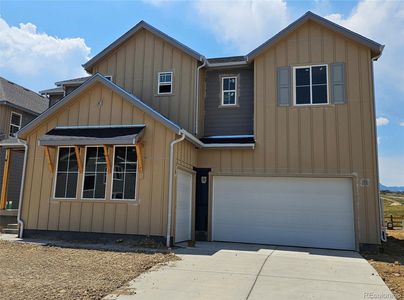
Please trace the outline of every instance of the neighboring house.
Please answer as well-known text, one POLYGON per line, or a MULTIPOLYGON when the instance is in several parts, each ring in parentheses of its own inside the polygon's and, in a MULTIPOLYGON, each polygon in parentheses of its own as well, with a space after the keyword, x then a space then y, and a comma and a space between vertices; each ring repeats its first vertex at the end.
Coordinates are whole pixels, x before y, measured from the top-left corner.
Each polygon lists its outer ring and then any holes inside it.
POLYGON ((24 146, 15 139, 15 133, 48 108, 48 100, 34 92, 12 82, 4 78, 0 77, 0 216, 9 215, 16 215, 16 210, 18 206, 20 191, 24 152, 24 146))
POLYGON ((373 63, 382 53, 383 46, 309 12, 245 56, 209 59, 142 21, 85 64, 84 69, 93 75, 72 92, 19 132, 18 137, 27 141, 28 154, 22 210, 23 233, 29 236, 35 234, 69 234, 73 237, 126 234, 134 236, 148 236, 178 242, 194 239, 358 250, 363 247, 379 245, 383 231, 378 190, 373 63))
POLYGON ((87 77, 83 77, 77 78, 61 81, 55 83, 56 87, 57 88, 53 88, 45 90, 39 91, 40 94, 48 98, 49 100, 49 106, 53 106, 53 105, 71 92, 78 87, 86 80, 90 77, 88 75, 87 77))

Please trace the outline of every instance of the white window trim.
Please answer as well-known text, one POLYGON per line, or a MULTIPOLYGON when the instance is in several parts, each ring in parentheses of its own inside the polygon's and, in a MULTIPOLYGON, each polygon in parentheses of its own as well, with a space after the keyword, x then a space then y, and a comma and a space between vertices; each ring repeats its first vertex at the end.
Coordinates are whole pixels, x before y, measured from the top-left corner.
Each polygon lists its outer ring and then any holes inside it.
POLYGON ((112 75, 105 75, 104 77, 109 80, 112 81, 113 78, 112 75))
POLYGON ((136 154, 136 159, 137 157, 136 166, 136 171, 135 190, 135 198, 133 199, 114 199, 113 196, 113 183, 114 179, 115 161, 115 153, 116 147, 134 147, 136 152, 136 150, 135 145, 114 145, 113 148, 113 159, 111 177, 111 182, 110 195, 111 201, 129 201, 133 202, 137 201, 138 195, 138 162, 137 151, 136 154))
MULTIPOLYGON (((57 200, 61 199, 62 200, 73 200, 77 199, 77 192, 79 184, 79 171, 78 173, 76 185, 76 189, 75 196, 74 198, 58 197, 56 197, 56 190, 57 178, 58 168, 59 158, 60 152, 59 154, 59 149, 64 148, 75 148, 72 146, 58 146, 57 149, 57 156, 54 182, 53 191, 53 199, 57 200)), ((78 160, 77 156, 76 159, 77 160, 78 160)))
POLYGON ((88 148, 95 148, 99 147, 103 148, 103 145, 93 145, 89 146, 85 146, 85 151, 84 160, 83 165, 84 163, 82 178, 81 198, 81 200, 92 201, 102 201, 106 200, 107 194, 108 173, 108 170, 106 173, 106 182, 105 187, 104 198, 84 198, 83 193, 84 195, 84 188, 86 169, 87 147, 88 148))
POLYGON ((221 77, 221 106, 237 106, 237 85, 238 83, 237 76, 223 76, 225 77, 221 77), (231 92, 234 91, 235 93, 235 103, 229 104, 225 104, 224 101, 224 93, 227 92, 231 92), (235 89, 233 90, 224 90, 223 85, 224 87, 224 80, 227 79, 232 79, 234 78, 235 80, 235 89))
POLYGON ((9 136, 13 136, 11 134, 11 126, 18 127, 18 132, 21 128, 22 122, 22 114, 15 112, 16 111, 11 111, 10 117, 9 128, 9 136), (16 115, 20 117, 20 120, 19 125, 12 124, 12 116, 15 115, 16 115))
POLYGON ((296 66, 293 67, 293 102, 294 106, 313 106, 326 105, 330 104, 329 97, 330 97, 329 88, 328 64, 316 64, 316 65, 296 66), (327 92, 327 102, 325 103, 318 103, 298 104, 296 102, 296 69, 306 68, 310 68, 310 102, 312 102, 312 73, 311 68, 314 67, 318 67, 321 66, 325 66, 326 68, 326 72, 327 92))
POLYGON ((157 94, 160 95, 172 95, 173 93, 173 71, 165 71, 161 72, 158 72, 158 77, 157 94), (160 75, 163 74, 167 74, 165 73, 170 73, 171 75, 171 82, 160 82, 160 75), (171 86, 171 90, 170 92, 160 93, 160 85, 169 85, 171 86))

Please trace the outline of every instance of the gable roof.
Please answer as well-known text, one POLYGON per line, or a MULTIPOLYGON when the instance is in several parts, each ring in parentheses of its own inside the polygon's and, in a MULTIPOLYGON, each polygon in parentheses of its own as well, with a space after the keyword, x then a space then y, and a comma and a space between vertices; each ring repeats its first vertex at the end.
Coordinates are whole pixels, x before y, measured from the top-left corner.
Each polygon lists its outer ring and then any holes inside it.
POLYGON ((346 28, 308 11, 301 17, 286 27, 278 33, 258 47, 252 51, 247 55, 249 61, 253 60, 257 56, 263 52, 269 47, 273 45, 288 34, 292 32, 302 25, 308 21, 312 21, 321 25, 331 30, 339 33, 346 37, 355 41, 371 49, 372 53, 372 58, 377 59, 381 54, 383 50, 384 46, 376 42, 361 35, 346 28))
POLYGON ((40 94, 43 95, 61 95, 59 94, 63 95, 64 94, 64 90, 63 87, 59 86, 57 87, 48 89, 39 91, 40 94))
POLYGON ((34 114, 40 114, 48 108, 49 103, 47 98, 43 97, 36 93, 4 78, 0 76, 0 103, 16 107, 34 114))
POLYGON ((84 76, 86 77, 82 77, 70 79, 56 82, 55 83, 56 86, 69 85, 79 85, 81 84, 91 77, 92 76, 84 76))
POLYGON ((96 73, 87 80, 79 87, 63 98, 35 119, 29 123, 19 131, 17 133, 17 137, 20 138, 39 125, 44 120, 50 116, 72 100, 87 89, 97 83, 101 83, 102 84, 113 91, 133 104, 138 108, 148 114, 155 119, 178 134, 182 133, 181 132, 181 128, 177 125, 153 109, 147 105, 134 95, 129 93, 117 85, 100 74, 96 73))
POLYGON ((110 45, 84 64, 82 65, 87 72, 93 65, 108 54, 130 38, 135 34, 142 29, 144 29, 156 35, 175 47, 180 49, 191 56, 197 60, 202 61, 204 58, 204 56, 178 41, 142 20, 132 28, 112 43, 110 45))

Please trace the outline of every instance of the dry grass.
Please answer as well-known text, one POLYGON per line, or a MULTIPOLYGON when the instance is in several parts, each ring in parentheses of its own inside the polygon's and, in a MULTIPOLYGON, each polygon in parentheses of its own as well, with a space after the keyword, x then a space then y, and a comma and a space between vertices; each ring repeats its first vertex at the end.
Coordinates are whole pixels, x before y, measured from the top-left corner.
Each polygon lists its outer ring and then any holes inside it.
POLYGON ((384 203, 384 213, 385 217, 389 217, 390 215, 397 216, 404 216, 404 194, 402 193, 391 193, 381 192, 380 196, 384 203))
POLYGON ((388 232, 388 242, 383 245, 383 251, 378 254, 364 254, 371 264, 378 272, 382 278, 394 294, 397 299, 404 299, 404 230, 392 230, 388 232))
POLYGON ((0 241, 0 299, 99 299, 156 265, 176 259, 173 254, 151 254, 141 253, 93 250, 57 247, 6 241, 0 241))

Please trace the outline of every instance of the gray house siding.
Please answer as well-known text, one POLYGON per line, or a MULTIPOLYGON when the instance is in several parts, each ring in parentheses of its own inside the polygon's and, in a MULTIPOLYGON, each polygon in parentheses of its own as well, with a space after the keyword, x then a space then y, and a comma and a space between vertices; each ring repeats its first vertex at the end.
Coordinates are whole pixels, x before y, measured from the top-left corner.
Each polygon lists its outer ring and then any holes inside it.
POLYGON ((55 104, 63 98, 63 95, 49 95, 49 107, 53 106, 55 104))
POLYGON ((204 136, 227 135, 238 135, 253 134, 254 92, 254 73, 253 68, 235 68, 233 69, 207 70, 206 74, 205 97, 204 136), (237 76, 237 106, 221 107, 221 78, 224 76, 237 76))
MULTIPOLYGON (((9 176, 8 183, 7 197, 7 201, 12 201, 12 208, 17 209, 18 207, 20 188, 22 173, 24 152, 12 150, 11 153, 11 159, 9 176)), ((11 113, 14 112, 18 113, 22 115, 22 128, 37 116, 22 110, 15 107, 11 107, 6 105, 0 105, 0 116, 2 117, 0 120, 0 141, 9 137, 10 123, 11 113)), ((5 148, 0 147, 0 192, 2 188, 2 182, 4 167, 5 152, 5 148)))
MULTIPOLYGON (((17 151, 11 150, 11 157, 10 170, 8 182, 7 201, 12 201, 12 209, 18 209, 19 196, 20 192, 20 188, 22 173, 24 153, 23 151, 17 151)), ((3 167, 4 167, 5 149, 0 147, 0 191, 2 187, 3 167)))
POLYGON ((37 115, 29 113, 23 110, 19 109, 15 107, 11 107, 7 105, 0 105, 0 141, 9 137, 10 123, 11 113, 14 112, 18 113, 22 115, 22 126, 20 127, 23 127, 35 118, 36 118, 37 115))

